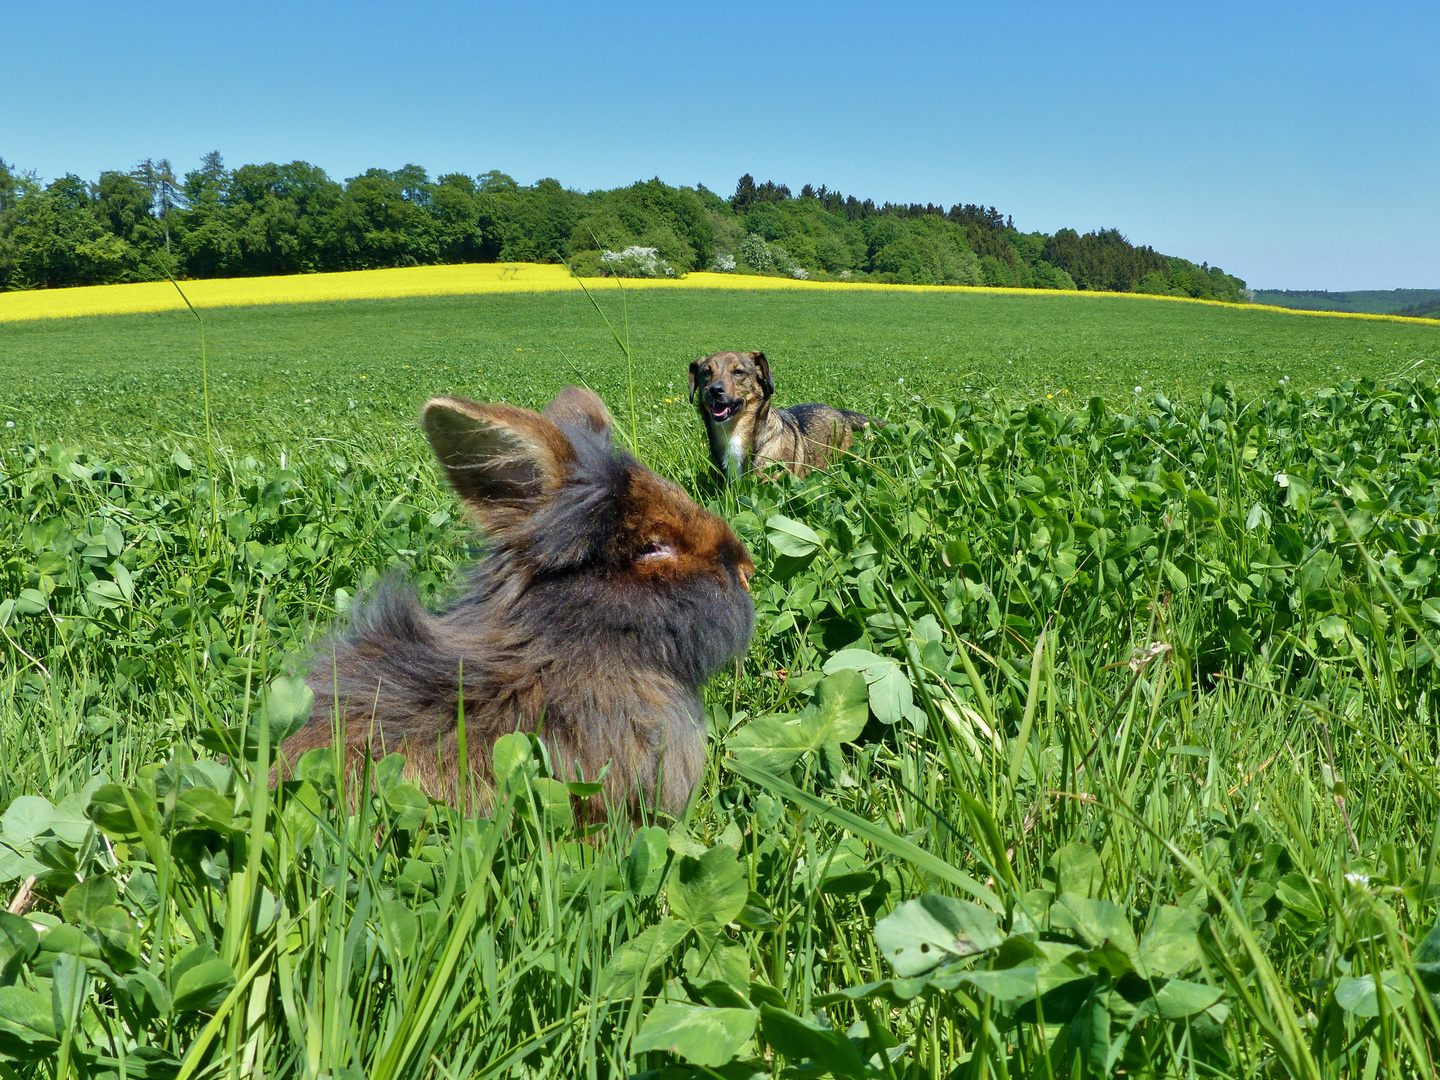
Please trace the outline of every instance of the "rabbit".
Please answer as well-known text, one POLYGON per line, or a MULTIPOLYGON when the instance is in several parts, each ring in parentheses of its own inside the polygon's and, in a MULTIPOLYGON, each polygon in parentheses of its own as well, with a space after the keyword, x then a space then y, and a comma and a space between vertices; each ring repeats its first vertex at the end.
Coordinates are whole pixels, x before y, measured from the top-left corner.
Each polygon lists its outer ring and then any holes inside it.
POLYGON ((577 802, 582 821, 601 822, 609 806, 625 809, 637 820, 649 809, 680 815, 703 775, 707 749, 700 689, 709 678, 745 653, 753 631, 752 556, 726 523, 612 443, 610 414, 594 392, 569 386, 541 414, 508 405, 437 396, 425 405, 420 423, 453 489, 479 522, 489 542, 462 595, 438 613, 423 609, 409 585, 391 578, 355 613, 348 629, 321 645, 307 677, 316 701, 308 723, 282 743, 282 769, 308 750, 332 745, 338 728, 350 766, 363 754, 405 753, 407 777, 433 797, 453 800, 464 785, 492 798, 491 752, 497 738, 512 731, 540 732, 556 776, 594 781, 609 764, 602 793, 577 802), (462 687, 468 761, 459 761, 457 724, 462 687))

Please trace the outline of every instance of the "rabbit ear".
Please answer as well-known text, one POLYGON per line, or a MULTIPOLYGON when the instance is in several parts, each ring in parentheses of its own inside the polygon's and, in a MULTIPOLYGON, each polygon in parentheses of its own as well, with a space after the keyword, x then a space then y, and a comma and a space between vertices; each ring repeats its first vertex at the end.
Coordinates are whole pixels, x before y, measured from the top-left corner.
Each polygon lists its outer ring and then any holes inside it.
POLYGON ((531 411, 500 404, 484 404, 458 398, 436 397, 427 403, 420 419, 433 450, 458 495, 492 525, 502 524, 503 511, 553 492, 562 484, 567 466, 577 460, 572 444, 552 421, 531 411))
POLYGON ((597 434, 610 438, 613 421, 603 401, 592 391, 587 388, 570 386, 563 389, 560 393, 544 410, 544 417, 556 424, 571 424, 585 427, 597 434))

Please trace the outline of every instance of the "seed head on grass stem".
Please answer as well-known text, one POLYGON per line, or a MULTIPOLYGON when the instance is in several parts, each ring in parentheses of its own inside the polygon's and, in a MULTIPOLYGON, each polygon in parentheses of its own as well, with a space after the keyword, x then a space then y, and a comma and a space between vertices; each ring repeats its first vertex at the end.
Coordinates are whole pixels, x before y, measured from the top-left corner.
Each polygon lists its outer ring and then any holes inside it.
POLYGON ((623 339, 601 307, 593 294, 585 284, 583 280, 563 258, 561 261, 571 273, 611 333, 613 339, 626 359, 629 400, 630 428, 630 452, 638 457, 638 422, 636 409, 633 359, 628 322, 628 305, 624 287, 619 278, 614 278, 621 293, 624 334, 623 339))
POLYGON ((174 277, 165 260, 160 260, 159 265, 199 325, 203 409, 205 426, 205 442, 209 495, 212 516, 210 535, 207 541, 207 546, 216 542, 219 514, 216 480, 217 476, 214 461, 212 429, 212 419, 208 383, 208 367, 204 321, 174 277))

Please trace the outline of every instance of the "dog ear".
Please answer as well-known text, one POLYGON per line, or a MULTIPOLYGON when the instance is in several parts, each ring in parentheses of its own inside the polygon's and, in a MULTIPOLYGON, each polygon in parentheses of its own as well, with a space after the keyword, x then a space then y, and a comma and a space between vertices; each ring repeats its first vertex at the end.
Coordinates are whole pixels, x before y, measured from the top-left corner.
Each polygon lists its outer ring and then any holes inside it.
POLYGON ((531 411, 501 404, 485 404, 457 398, 437 397, 426 403, 420 421, 433 450, 456 493, 478 514, 483 524, 489 528, 502 527, 533 509, 533 504, 562 485, 568 466, 577 460, 572 444, 552 421, 531 411))
POLYGON ((762 351, 753 351, 748 354, 753 361, 764 392, 764 396, 768 398, 773 395, 774 387, 770 369, 767 359, 762 351))
POLYGON ((697 388, 697 378, 702 360, 691 361, 689 368, 689 400, 692 405, 697 388))
POLYGON ((568 385, 545 409, 542 416, 556 424, 570 424, 586 428, 609 439, 613 428, 613 421, 603 401, 592 390, 568 385))

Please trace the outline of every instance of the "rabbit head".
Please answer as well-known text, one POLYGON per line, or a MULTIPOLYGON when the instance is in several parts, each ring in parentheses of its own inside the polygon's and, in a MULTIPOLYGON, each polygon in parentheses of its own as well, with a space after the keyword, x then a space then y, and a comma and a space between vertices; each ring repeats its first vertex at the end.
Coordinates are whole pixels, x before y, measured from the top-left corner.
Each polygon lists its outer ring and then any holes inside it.
POLYGON ((608 764, 604 793, 582 808, 590 819, 602 817, 606 803, 680 810, 703 773, 705 752, 700 690, 705 681, 746 650, 753 628, 750 554, 725 523, 612 443, 612 419, 596 394, 572 387, 562 392, 541 414, 502 404, 435 397, 422 411, 422 427, 454 490, 485 532, 487 550, 462 593, 442 612, 425 611, 405 585, 391 581, 357 611, 347 632, 321 648, 311 678, 318 704, 309 724, 284 745, 286 757, 329 743, 338 729, 352 755, 403 751, 410 775, 436 796, 452 796, 460 785, 489 783, 490 750, 498 736, 514 730, 539 731, 558 773, 594 780, 608 764), (470 761, 459 763, 457 715, 463 708, 470 761))

